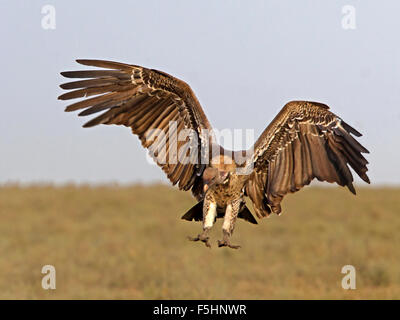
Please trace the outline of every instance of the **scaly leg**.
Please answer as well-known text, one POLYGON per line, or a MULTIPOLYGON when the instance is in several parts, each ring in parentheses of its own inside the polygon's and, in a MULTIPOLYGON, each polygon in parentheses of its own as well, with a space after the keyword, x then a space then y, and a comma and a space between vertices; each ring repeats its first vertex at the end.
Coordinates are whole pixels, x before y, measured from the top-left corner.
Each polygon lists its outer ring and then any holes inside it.
POLYGON ((203 210, 203 230, 201 234, 200 234, 196 237, 187 237, 192 241, 200 241, 204 242, 207 247, 211 248, 211 246, 209 242, 209 238, 208 234, 212 227, 215 221, 217 213, 216 208, 217 207, 215 202, 214 202, 210 199, 206 197, 204 201, 203 210))
POLYGON ((230 248, 237 249, 241 247, 238 245, 232 245, 230 242, 230 238, 233 232, 235 225, 240 206, 241 201, 240 199, 232 202, 232 204, 228 204, 226 209, 222 230, 223 228, 223 238, 222 240, 218 240, 218 247, 222 247, 226 246, 230 248))

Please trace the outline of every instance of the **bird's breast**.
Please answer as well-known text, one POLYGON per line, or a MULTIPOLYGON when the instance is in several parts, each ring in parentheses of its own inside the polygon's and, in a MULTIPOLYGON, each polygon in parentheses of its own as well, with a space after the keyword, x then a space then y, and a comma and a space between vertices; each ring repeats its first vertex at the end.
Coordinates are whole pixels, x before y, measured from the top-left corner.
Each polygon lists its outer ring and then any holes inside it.
POLYGON ((216 184, 209 189, 209 195, 212 197, 219 207, 225 207, 234 200, 238 199, 238 198, 242 197, 242 187, 235 178, 231 178, 228 183, 224 184, 216 184))

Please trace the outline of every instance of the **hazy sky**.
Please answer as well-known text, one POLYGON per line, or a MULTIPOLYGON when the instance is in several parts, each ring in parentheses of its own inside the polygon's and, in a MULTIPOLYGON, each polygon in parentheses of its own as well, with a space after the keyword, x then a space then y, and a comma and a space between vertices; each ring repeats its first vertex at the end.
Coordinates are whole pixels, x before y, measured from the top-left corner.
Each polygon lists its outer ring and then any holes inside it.
POLYGON ((286 102, 297 99, 319 101, 329 104, 333 111, 365 135, 359 141, 372 152, 368 156, 371 182, 379 184, 400 184, 399 148, 400 98, 400 40, 399 1, 281 1, 85 1, 4 1, 0 3, 1 16, 0 33, 2 41, 1 60, 0 174, 0 184, 11 181, 30 182, 140 182, 167 181, 159 167, 148 164, 145 152, 127 127, 101 126, 90 129, 80 128, 87 120, 63 111, 67 104, 56 99, 63 91, 57 86, 64 81, 58 72, 79 68, 75 58, 94 58, 120 61, 159 69, 179 77, 191 85, 213 126, 219 129, 230 128, 255 129, 256 138, 286 102), (42 6, 53 5, 56 11, 56 28, 48 31, 42 28, 42 6), (355 7, 356 29, 342 29, 342 7, 350 4, 355 7))

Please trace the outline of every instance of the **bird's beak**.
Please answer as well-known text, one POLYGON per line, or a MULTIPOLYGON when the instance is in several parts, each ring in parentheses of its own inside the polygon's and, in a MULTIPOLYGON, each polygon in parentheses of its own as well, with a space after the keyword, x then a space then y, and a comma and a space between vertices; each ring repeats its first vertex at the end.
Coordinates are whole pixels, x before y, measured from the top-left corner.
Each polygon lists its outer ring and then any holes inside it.
POLYGON ((229 171, 221 171, 221 179, 224 183, 225 181, 228 177, 229 175, 229 171))
POLYGON ((204 184, 203 188, 203 192, 206 193, 206 192, 209 188, 209 185, 208 184, 204 184))

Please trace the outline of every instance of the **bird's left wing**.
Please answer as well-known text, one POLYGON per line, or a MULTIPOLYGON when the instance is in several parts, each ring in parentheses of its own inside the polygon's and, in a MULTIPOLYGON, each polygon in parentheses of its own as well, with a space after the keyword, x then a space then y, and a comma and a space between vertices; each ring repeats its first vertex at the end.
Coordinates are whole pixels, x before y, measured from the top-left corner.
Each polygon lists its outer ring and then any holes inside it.
POLYGON ((342 186, 346 186, 355 194, 353 183, 353 177, 348 165, 365 181, 369 184, 369 179, 366 173, 368 163, 361 153, 369 153, 352 135, 359 137, 361 134, 330 111, 328 106, 320 103, 304 101, 294 101, 287 104, 264 131, 254 145, 254 153, 250 161, 254 168, 245 187, 245 191, 252 201, 258 217, 267 216, 270 212, 281 213, 280 201, 288 192, 295 192, 307 185, 315 178, 321 181, 334 182, 342 186))
POLYGON ((99 115, 86 123, 83 127, 90 127, 100 124, 112 124, 123 125, 131 128, 133 133, 139 136, 143 146, 148 149, 157 163, 163 170, 173 184, 178 183, 179 189, 191 190, 197 198, 202 191, 200 176, 205 167, 200 160, 204 149, 208 147, 209 137, 205 132, 212 129, 198 101, 190 87, 183 81, 163 72, 134 65, 100 60, 76 60, 81 64, 105 69, 75 71, 69 71, 60 73, 65 77, 86 79, 61 84, 62 89, 72 90, 58 97, 62 100, 81 98, 85 99, 67 106, 66 111, 84 110, 79 113, 80 117, 104 111, 99 115))

